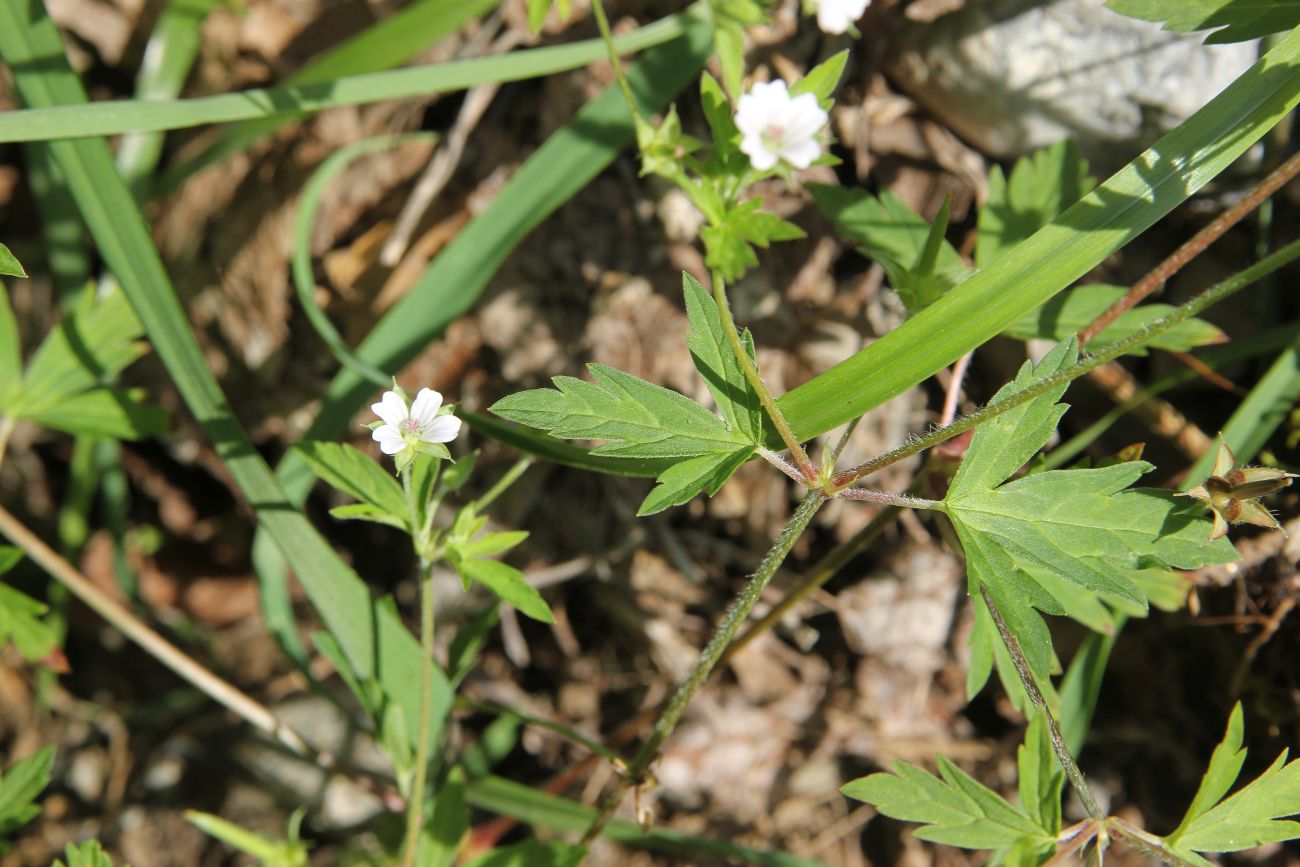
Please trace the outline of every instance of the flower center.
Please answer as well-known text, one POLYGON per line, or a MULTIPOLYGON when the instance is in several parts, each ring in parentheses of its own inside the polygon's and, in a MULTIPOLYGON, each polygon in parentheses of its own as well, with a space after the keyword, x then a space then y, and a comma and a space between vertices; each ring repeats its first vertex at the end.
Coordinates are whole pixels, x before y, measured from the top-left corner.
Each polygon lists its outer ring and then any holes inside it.
POLYGON ((418 419, 409 418, 400 422, 398 428, 403 435, 418 437, 422 432, 422 425, 418 419))
POLYGON ((763 133, 762 138, 765 145, 771 149, 776 150, 781 147, 786 131, 783 125, 779 123, 772 123, 767 126, 763 133))

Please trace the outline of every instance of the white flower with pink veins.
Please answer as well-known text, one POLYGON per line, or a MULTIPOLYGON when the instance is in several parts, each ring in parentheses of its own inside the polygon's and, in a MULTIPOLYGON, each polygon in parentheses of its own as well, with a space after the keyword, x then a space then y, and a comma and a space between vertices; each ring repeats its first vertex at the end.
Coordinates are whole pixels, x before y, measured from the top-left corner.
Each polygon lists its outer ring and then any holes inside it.
POLYGON ((815 94, 807 93, 792 97, 784 80, 755 84, 751 91, 741 96, 735 118, 736 126, 742 134, 741 151, 747 155, 755 169, 766 172, 782 160, 797 168, 806 168, 822 154, 822 147, 816 136, 827 123, 828 115, 820 106, 815 94))
POLYGON ((842 34, 863 15, 872 0, 816 0, 816 9, 818 25, 823 32, 836 35, 842 34))
POLYGON ((421 442, 444 443, 454 440, 458 434, 461 426, 461 420, 452 415, 437 415, 442 403, 442 394, 429 388, 421 388, 409 408, 403 398, 394 391, 386 391, 379 402, 372 405, 371 409, 385 423, 372 430, 372 437, 379 445, 383 454, 394 455, 421 442))

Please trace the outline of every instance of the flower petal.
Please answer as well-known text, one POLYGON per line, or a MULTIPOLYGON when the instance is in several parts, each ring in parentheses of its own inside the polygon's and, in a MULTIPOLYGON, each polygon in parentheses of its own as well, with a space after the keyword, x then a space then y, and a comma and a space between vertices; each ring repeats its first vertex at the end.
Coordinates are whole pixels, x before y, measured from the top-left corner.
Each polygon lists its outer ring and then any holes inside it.
POLYGON ((760 137, 756 135, 743 138, 740 147, 741 151, 748 156, 753 167, 760 171, 765 171, 774 167, 778 160, 778 155, 773 151, 767 148, 760 137))
POLYGON ((454 440, 458 435, 462 424, 461 420, 453 415, 445 415, 434 419, 430 425, 426 427, 421 436, 422 441, 446 443, 454 440))
POLYGON ((386 391, 379 402, 371 405, 372 411, 387 424, 395 428, 404 420, 409 417, 406 405, 402 398, 393 391, 386 391))
POLYGON ((781 156, 792 165, 801 169, 806 168, 821 155, 821 145, 814 139, 809 138, 799 141, 793 146, 782 149, 781 156))
POLYGON ((372 439, 378 443, 383 454, 393 455, 403 450, 406 446, 405 438, 394 426, 384 425, 372 431, 372 439))
POLYGON ((434 418, 442 403, 442 395, 437 391, 427 388, 421 388, 411 406, 410 417, 420 422, 422 427, 426 427, 434 418))

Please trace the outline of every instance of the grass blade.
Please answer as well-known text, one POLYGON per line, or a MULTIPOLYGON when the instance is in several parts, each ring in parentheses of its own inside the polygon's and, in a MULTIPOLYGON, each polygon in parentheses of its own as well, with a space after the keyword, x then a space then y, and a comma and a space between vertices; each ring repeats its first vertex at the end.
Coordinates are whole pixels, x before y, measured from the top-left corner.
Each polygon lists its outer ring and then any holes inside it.
POLYGON ((835 367, 783 396, 778 403, 798 436, 806 440, 852 420, 919 383, 1008 327, 1012 322, 1045 302, 1188 198, 1231 163, 1295 107, 1300 98, 1300 28, 1283 38, 1265 57, 1199 111, 1084 198, 1025 241, 999 256, 993 263, 911 319, 835 367))
MULTIPOLYGON (((456 30, 498 4, 499 0, 418 0, 409 6, 380 21, 303 67, 287 79, 286 85, 318 84, 340 78, 392 69, 406 62, 422 49, 456 30)), ((246 148, 294 117, 289 115, 243 122, 224 131, 222 136, 207 149, 182 164, 167 171, 159 187, 169 191, 190 175, 246 148)))
MULTIPOLYGON (((30 109, 0 113, 0 142, 66 139, 174 129, 319 111, 324 109, 464 89, 483 83, 522 80, 579 68, 606 57, 606 48, 599 38, 570 44, 517 51, 498 57, 478 58, 343 78, 321 82, 172 101, 118 100, 76 105, 28 102, 30 109)), ((678 38, 693 21, 707 16, 706 8, 698 3, 684 12, 657 21, 613 40, 621 54, 641 51, 678 38)), ((35 72, 11 61, 15 74, 35 72)))
MULTIPOLYGON (((158 355, 250 504, 256 509, 259 525, 294 565, 311 600, 359 673, 379 680, 402 709, 412 735, 418 730, 420 659, 418 644, 390 607, 376 604, 365 584, 348 568, 297 508, 287 501, 272 473, 240 427, 206 363, 136 206, 102 139, 51 142, 50 146, 102 256, 130 299, 158 355)), ((46 106, 84 102, 86 95, 67 64, 58 30, 38 3, 0 3, 0 52, 13 72, 18 91, 27 105, 46 106)), ((450 705, 450 691, 444 680, 434 684, 438 726, 450 705)))

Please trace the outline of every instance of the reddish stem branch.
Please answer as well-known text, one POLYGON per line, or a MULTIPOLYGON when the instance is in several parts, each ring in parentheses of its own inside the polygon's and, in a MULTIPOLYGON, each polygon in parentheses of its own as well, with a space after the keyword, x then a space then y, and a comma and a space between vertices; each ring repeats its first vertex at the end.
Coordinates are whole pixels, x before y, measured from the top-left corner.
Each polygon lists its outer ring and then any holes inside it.
POLYGON ((1156 291, 1176 273, 1228 230, 1257 208, 1275 192, 1300 173, 1300 152, 1297 152, 1269 175, 1237 203, 1210 222, 1144 277, 1132 286, 1128 293, 1117 301, 1100 316, 1078 333, 1078 340, 1081 348, 1125 312, 1156 291))

